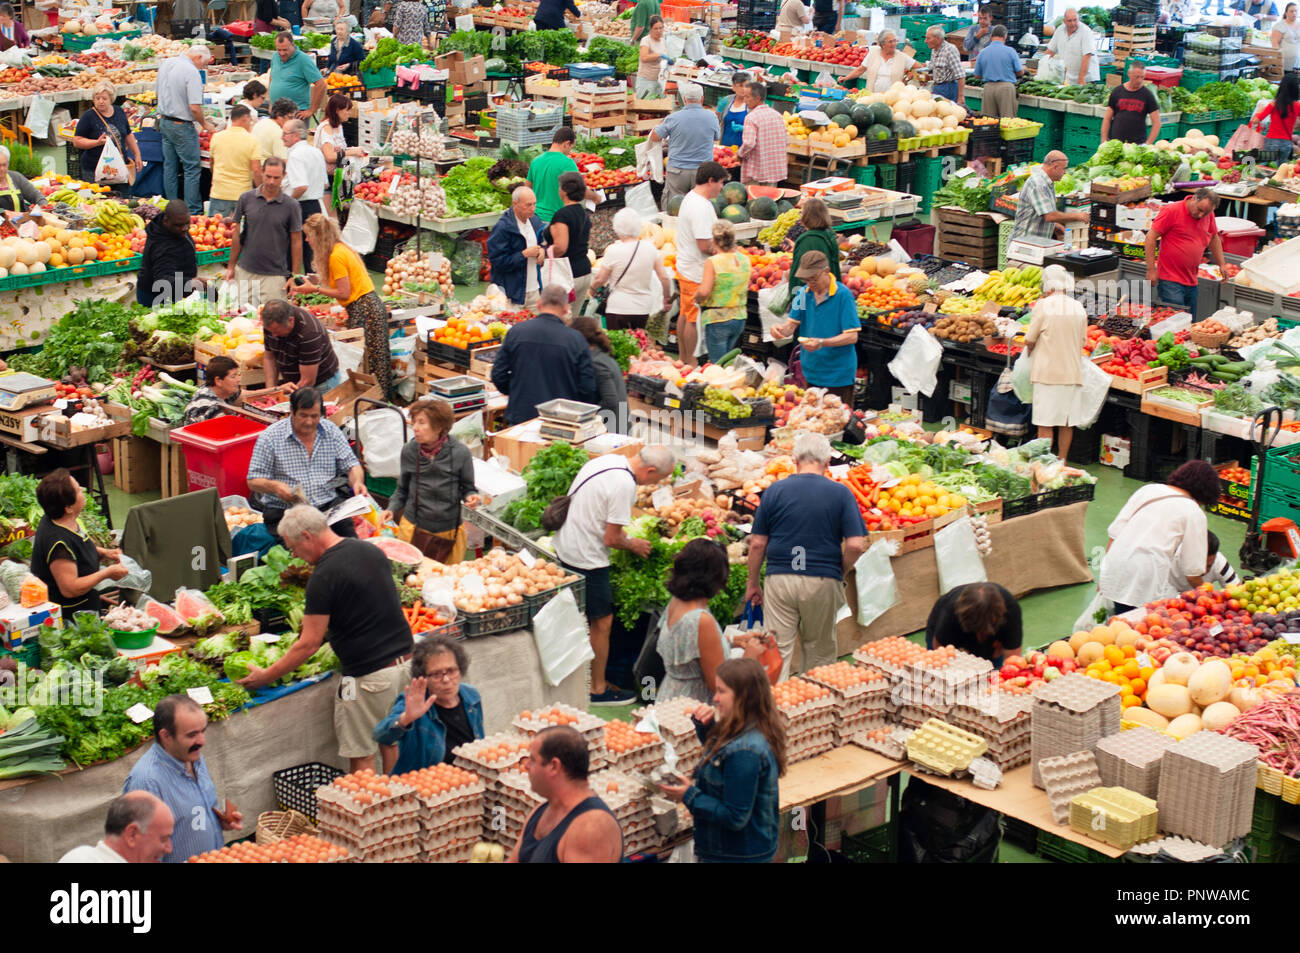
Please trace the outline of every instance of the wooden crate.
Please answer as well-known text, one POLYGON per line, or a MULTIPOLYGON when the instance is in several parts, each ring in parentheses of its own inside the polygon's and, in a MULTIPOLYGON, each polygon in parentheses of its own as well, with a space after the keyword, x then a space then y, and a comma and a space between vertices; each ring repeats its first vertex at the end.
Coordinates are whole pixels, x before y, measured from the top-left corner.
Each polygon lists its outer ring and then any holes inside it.
POLYGON ((47 414, 39 419, 39 442, 63 449, 70 449, 103 442, 130 434, 132 427, 131 411, 125 406, 107 402, 103 407, 115 423, 91 429, 73 431, 69 418, 60 414, 47 414))
POLYGON ((174 442, 158 444, 160 452, 159 468, 161 496, 165 499, 185 494, 189 490, 186 464, 182 445, 174 442))
MULTIPOLYGON (((247 363, 241 365, 241 384, 245 387, 256 387, 265 383, 265 374, 261 362, 255 364, 247 363)), ((195 341, 195 362, 204 369, 212 357, 223 355, 229 356, 222 346, 209 343, 195 341)))
MULTIPOLYGON (((1168 367, 1161 366, 1156 368, 1147 368, 1143 370, 1137 379, 1133 379, 1111 376, 1110 389, 1131 393, 1140 394, 1154 387, 1161 386, 1167 383, 1168 367)), ((1107 354, 1093 356, 1092 361, 1099 366, 1109 361, 1113 355, 1107 354)))
POLYGON ((558 86, 541 82, 546 77, 539 76, 529 76, 525 81, 525 91, 528 97, 537 99, 558 100, 568 100, 573 94, 575 85, 574 81, 561 81, 558 86))
POLYGON ((114 438, 112 444, 114 463, 114 483, 123 493, 136 494, 160 489, 162 482, 160 464, 160 444, 146 437, 127 436, 114 438))
POLYGON ((1210 399, 1198 405, 1194 405, 1189 403, 1184 406, 1176 407, 1167 404, 1150 401, 1144 397, 1140 404, 1140 409, 1143 414, 1193 426, 1200 426, 1201 416, 1202 411, 1214 405, 1210 399))

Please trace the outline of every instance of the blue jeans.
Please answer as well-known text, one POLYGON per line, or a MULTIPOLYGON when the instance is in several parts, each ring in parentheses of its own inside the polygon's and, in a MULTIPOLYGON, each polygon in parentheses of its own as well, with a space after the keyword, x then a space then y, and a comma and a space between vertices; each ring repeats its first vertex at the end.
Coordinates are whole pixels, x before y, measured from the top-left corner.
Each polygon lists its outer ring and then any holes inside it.
POLYGON ((237 200, 230 200, 210 199, 208 207, 208 215, 211 216, 221 215, 227 218, 233 217, 237 204, 237 200))
POLYGON ((743 319, 719 322, 704 325, 704 335, 709 361, 715 363, 725 354, 735 348, 743 332, 745 322, 743 319))
POLYGON ((1158 280, 1156 287, 1156 295, 1158 300, 1172 306, 1180 307, 1195 317, 1197 303, 1198 285, 1185 285, 1169 280, 1158 280))
POLYGON ((160 121, 164 168, 164 194, 168 199, 177 198, 177 177, 181 167, 184 171, 184 197, 191 215, 202 214, 203 208, 200 192, 200 150, 198 133, 192 122, 177 122, 165 117, 160 121))
POLYGON ((313 387, 322 395, 343 383, 347 380, 346 373, 341 369, 324 381, 318 381, 313 387))
POLYGON ((951 82, 934 84, 932 90, 934 96, 942 97, 951 101, 957 102, 958 85, 956 81, 951 82))

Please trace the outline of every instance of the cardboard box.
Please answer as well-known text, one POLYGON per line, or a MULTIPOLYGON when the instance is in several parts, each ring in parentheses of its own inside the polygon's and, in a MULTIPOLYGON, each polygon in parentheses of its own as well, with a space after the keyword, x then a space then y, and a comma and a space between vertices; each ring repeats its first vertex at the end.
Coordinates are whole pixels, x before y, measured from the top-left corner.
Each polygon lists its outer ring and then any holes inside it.
POLYGON ((1120 469, 1124 469, 1129 464, 1131 451, 1131 441, 1127 438, 1123 438, 1111 435, 1102 435, 1099 460, 1102 464, 1120 469))
POLYGON ((30 608, 23 607, 19 604, 11 604, 0 611, 0 641, 10 650, 35 641, 43 627, 63 628, 62 607, 52 602, 46 602, 30 608))
POLYGON ((36 442, 39 438, 39 419, 41 415, 53 412, 51 404, 43 404, 21 410, 15 411, 0 411, 0 431, 10 435, 24 442, 36 442))
POLYGON ((462 52, 457 51, 435 57, 434 64, 436 69, 448 71, 448 81, 455 84, 468 85, 476 83, 483 83, 486 79, 485 57, 481 56, 472 57, 467 59, 462 52))
POLYGON ((910 394, 904 389, 900 387, 893 387, 891 390, 891 404, 895 404, 899 405, 901 409, 912 411, 919 411, 919 395, 915 394, 910 394))

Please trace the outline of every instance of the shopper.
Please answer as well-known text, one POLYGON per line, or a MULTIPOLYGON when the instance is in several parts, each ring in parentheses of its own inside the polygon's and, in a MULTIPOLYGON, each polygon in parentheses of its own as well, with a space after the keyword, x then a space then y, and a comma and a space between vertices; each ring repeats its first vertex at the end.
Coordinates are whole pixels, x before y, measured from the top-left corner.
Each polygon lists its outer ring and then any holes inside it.
POLYGON ((261 308, 264 337, 263 365, 267 387, 284 387, 290 391, 310 387, 325 393, 342 383, 344 378, 328 334, 319 318, 302 308, 281 299, 269 302, 261 308))
POLYGON ((327 631, 330 645, 340 661, 342 681, 334 703, 334 726, 340 757, 348 759, 352 773, 372 767, 376 750, 381 754, 384 773, 390 773, 399 755, 397 747, 390 744, 377 745, 373 735, 376 727, 389 713, 411 679, 412 633, 403 612, 388 558, 380 548, 356 539, 341 538, 318 509, 300 504, 287 510, 280 525, 285 543, 295 556, 314 566, 306 587, 301 633, 283 657, 265 670, 250 665, 250 674, 239 683, 250 690, 270 684, 299 667, 322 646, 327 631))
POLYGON ((399 775, 444 763, 453 764, 455 748, 485 737, 482 700, 479 691, 461 680, 467 675, 470 662, 468 653, 459 641, 449 635, 430 635, 415 643, 410 662, 411 681, 397 698, 388 716, 374 728, 373 737, 381 746, 397 746, 398 756, 390 772, 399 775))
POLYGON ((79 517, 87 502, 84 490, 65 468, 59 468, 44 477, 37 486, 36 499, 43 512, 32 542, 31 572, 47 587, 50 601, 62 606, 70 622, 73 612, 84 610, 98 612, 102 607, 101 594, 94 588, 106 580, 121 580, 129 572, 120 562, 121 550, 100 548, 89 539, 80 524, 79 517), (110 564, 101 569, 101 561, 110 564))
POLYGON ((929 65, 932 94, 964 106, 965 101, 965 70, 961 61, 961 56, 956 46, 947 42, 943 28, 937 24, 928 27, 925 39, 926 45, 931 51, 929 65))
POLYGON ((664 164, 664 177, 663 208, 669 210, 673 197, 686 195, 698 183, 697 174, 702 165, 712 164, 714 144, 720 132, 716 113, 702 107, 703 88, 692 81, 678 85, 683 107, 672 113, 652 131, 649 138, 651 142, 668 141, 668 152, 664 164))
POLYGON ((251 130, 265 158, 274 157, 287 161, 288 151, 283 142, 284 125, 296 117, 297 107, 292 99, 282 98, 273 102, 267 115, 259 118, 251 130))
POLYGON ((402 44, 428 46, 430 38, 434 31, 430 10, 422 0, 398 0, 388 12, 389 25, 394 37, 402 44))
POLYGON ((573 0, 540 0, 534 15, 534 21, 538 30, 566 30, 566 20, 570 15, 575 20, 580 20, 581 12, 573 0))
POLYGON ((152 219, 145 228, 146 239, 141 255, 141 263, 136 279, 136 301, 148 308, 156 304, 169 305, 184 298, 193 291, 203 289, 206 283, 197 277, 197 250, 193 239, 189 233, 190 214, 185 202, 179 199, 168 200, 163 212, 152 219))
POLYGON ((996 583, 984 582, 958 586, 941 595, 932 608, 926 624, 926 648, 931 649, 950 645, 966 653, 992 661, 995 667, 999 667, 1006 655, 1018 652, 1023 644, 1022 612, 1018 602, 1009 590, 996 583))
POLYGON ((696 539, 687 543, 674 559, 672 569, 665 586, 672 598, 660 617, 655 646, 665 666, 665 676, 654 697, 656 704, 680 697, 689 697, 706 704, 716 692, 716 669, 730 654, 720 626, 709 610, 709 603, 730 579, 730 564, 725 550, 712 540, 696 539))
MULTIPOLYGON (((304 23, 310 20, 321 21, 319 20, 334 21, 339 17, 340 9, 340 0, 303 0, 301 13, 304 23)), ((341 18, 343 23, 350 26, 355 19, 348 15, 341 18)), ((345 3, 345 7, 349 5, 345 3)))
POLYGON ((1221 491, 1219 475, 1209 463, 1196 459, 1179 466, 1165 482, 1144 486, 1134 493, 1108 528, 1108 548, 1101 562, 1099 589, 1102 596, 1113 603, 1116 615, 1153 601, 1177 595, 1183 587, 1175 584, 1175 578, 1185 578, 1192 589, 1201 584, 1207 561, 1207 523, 1204 508, 1218 501, 1221 491))
POLYGON ((208 214, 232 217, 241 195, 262 183, 262 160, 266 158, 251 130, 253 126, 253 114, 248 106, 242 104, 232 107, 229 126, 212 136, 209 147, 211 155, 212 177, 208 214))
POLYGON ((1062 85, 1085 85, 1100 82, 1100 71, 1097 58, 1097 47, 1095 33, 1085 24, 1081 23, 1078 12, 1075 8, 1066 8, 1062 26, 1057 28, 1048 44, 1047 51, 1039 61, 1038 71, 1045 76, 1044 66, 1048 58, 1059 57, 1063 76, 1062 85))
POLYGON ((326 81, 315 64, 315 58, 297 49, 292 32, 282 31, 275 36, 275 55, 271 56, 267 82, 270 98, 274 101, 283 97, 293 100, 298 110, 295 118, 305 121, 318 113, 326 98, 327 88, 326 81))
POLYGON ((968 28, 963 44, 963 49, 968 59, 973 61, 990 44, 992 37, 992 8, 987 4, 981 4, 977 13, 977 21, 968 28))
POLYGON ((241 387, 241 367, 236 361, 224 354, 211 358, 205 369, 205 384, 194 393, 186 407, 182 425, 185 426, 231 413, 228 406, 238 397, 241 387))
POLYGON ((333 23, 334 34, 330 44, 330 50, 327 60, 326 73, 358 74, 359 66, 366 56, 362 43, 352 36, 352 24, 349 17, 337 17, 333 23))
MULTIPOLYGON (((288 154, 284 184, 285 192, 298 201, 302 222, 306 222, 308 218, 323 211, 321 202, 328 187, 328 179, 324 154, 308 141, 306 123, 295 118, 285 123, 283 137, 288 154)), ((309 271, 315 264, 309 242, 303 250, 303 265, 309 271)))
POLYGON ((1055 185, 1064 175, 1068 168, 1068 157, 1061 151, 1054 150, 1046 154, 1041 165, 1034 169, 1022 187, 1017 202, 1015 222, 1012 233, 1013 238, 1043 238, 1050 239, 1064 237, 1066 223, 1088 223, 1089 212, 1058 212, 1055 185))
POLYGON ((158 70, 156 84, 157 106, 163 154, 164 194, 169 199, 179 197, 179 175, 184 171, 184 197, 191 214, 200 215, 203 210, 200 188, 200 152, 197 125, 213 133, 217 128, 203 113, 203 83, 199 71, 210 62, 210 53, 206 44, 195 44, 184 53, 165 60, 158 70))
POLYGON ((1006 27, 1000 24, 992 28, 990 44, 977 56, 973 74, 983 80, 983 113, 994 118, 1016 117, 1018 103, 1015 84, 1024 73, 1023 65, 1017 52, 1006 44, 1007 32, 1006 27))
POLYGON ((1088 324, 1087 314, 1083 306, 1071 296, 1074 290, 1074 277, 1060 265, 1050 265, 1043 270, 1041 281, 1044 296, 1037 301, 1031 311, 1031 321, 1025 336, 1026 351, 1031 357, 1030 379, 1033 386, 1032 417, 1040 438, 1051 440, 1055 431, 1057 453, 1062 460, 1068 459, 1075 426, 1086 426, 1093 421, 1079 418, 1077 407, 1083 379, 1081 365, 1088 324))
POLYGON ((268 33, 283 29, 290 30, 293 24, 287 19, 280 15, 280 5, 278 0, 256 0, 253 25, 256 33, 268 33))
POLYGON ((597 397, 595 377, 586 339, 567 325, 570 308, 567 290, 557 284, 545 287, 537 301, 537 317, 522 322, 509 330, 492 365, 491 378, 498 391, 509 396, 505 419, 510 426, 535 418, 537 405, 553 399, 567 399, 594 403, 597 397))
POLYGON ((319 212, 305 219, 303 230, 316 262, 317 274, 295 287, 297 292, 305 294, 323 294, 338 301, 346 308, 349 328, 364 329, 363 369, 375 378, 387 401, 393 397, 393 391, 390 344, 389 311, 377 292, 360 255, 342 240, 337 223, 331 218, 319 212))
POLYGON ((897 37, 893 31, 886 29, 878 34, 875 45, 869 51, 862 64, 846 74, 842 82, 847 85, 865 74, 864 89, 869 92, 886 92, 896 83, 906 83, 913 79, 917 63, 913 58, 898 50, 897 37))
MULTIPOLYGON (((1214 532, 1210 531, 1207 534, 1207 556, 1206 571, 1202 579, 1202 583, 1208 583, 1224 588, 1240 585, 1241 579, 1232 566, 1227 556, 1220 550, 1220 540, 1214 532)), ((1183 579, 1179 584, 1184 588, 1191 588, 1187 580, 1183 579)))
MULTIPOLYGON (((512 191, 511 208, 503 212, 489 236, 486 248, 491 267, 491 279, 514 305, 530 310, 536 309, 541 286, 541 265, 546 252, 540 242, 545 224, 535 213, 537 204, 536 193, 530 188, 521 186, 512 191)), ((566 309, 569 302, 566 294, 566 309)))
POLYGON ((531 814, 509 858, 510 863, 618 863, 623 855, 623 840, 620 826, 605 802, 593 792, 588 782, 589 753, 586 739, 570 726, 553 726, 540 731, 530 743, 527 769, 532 790, 547 801, 531 814))
POLYGON ((1282 69, 1289 72, 1300 69, 1300 19, 1296 2, 1286 3, 1282 18, 1274 23, 1269 37, 1273 48, 1282 52, 1282 69))
POLYGON ((835 34, 838 30, 844 14, 845 0, 839 0, 837 8, 836 0, 813 0, 814 22, 814 28, 817 32, 825 34, 835 34))
POLYGON ((614 356, 608 336, 596 318, 582 317, 572 321, 570 326, 581 334, 588 343, 596 381, 597 399, 607 431, 613 433, 625 433, 627 429, 627 401, 626 382, 623 372, 614 356))
POLYGON ((1130 143, 1154 143, 1159 137, 1161 126, 1160 112, 1154 93, 1145 83, 1145 63, 1131 58, 1128 64, 1128 80, 1122 85, 1115 88, 1110 95, 1102 122, 1101 135, 1102 142, 1114 139, 1130 143), (1147 120, 1150 116, 1150 132, 1147 131, 1147 120))
POLYGON ((1294 73, 1288 73, 1281 81, 1274 99, 1249 123, 1258 133, 1266 119, 1271 119, 1264 145, 1261 149, 1261 161, 1272 164, 1288 161, 1294 156, 1295 150, 1293 139, 1296 122, 1300 115, 1300 81, 1294 73))
POLYGON ((8 3, 2 3, 0 7, 0 36, 7 40, 11 41, 12 45, 25 49, 31 47, 32 42, 25 25, 15 19, 13 7, 8 3))
POLYGON ((785 0, 781 5, 777 23, 778 30, 788 30, 798 34, 812 30, 812 14, 810 8, 800 0, 785 0))
POLYGON ((344 124, 355 115, 353 101, 347 96, 341 93, 332 94, 326 104, 326 120, 317 126, 313 134, 313 144, 324 156, 328 181, 332 181, 333 175, 345 156, 361 157, 365 155, 365 151, 358 147, 348 147, 344 131, 344 124))
POLYGON ((384 0, 363 0, 361 22, 364 26, 372 28, 383 27, 387 21, 390 10, 393 4, 384 0))
POLYGON ((1233 10, 1239 10, 1252 19, 1257 21, 1254 25, 1261 31, 1267 31, 1271 25, 1277 21, 1278 14, 1276 4, 1270 0, 1240 0, 1233 6, 1233 10))
POLYGON ((679 359, 689 367, 697 366, 698 321, 699 309, 695 294, 703 278, 704 265, 714 250, 713 229, 717 216, 713 203, 729 179, 729 174, 719 163, 708 161, 700 165, 696 172, 695 186, 683 199, 678 214, 676 274, 680 296, 680 309, 677 328, 679 359))
POLYGON ((154 745, 135 763, 125 781, 122 794, 144 790, 164 802, 174 818, 184 819, 173 830, 171 851, 161 858, 164 863, 182 863, 197 854, 220 849, 225 845, 223 831, 243 829, 241 813, 228 798, 220 800, 202 753, 206 740, 207 717, 200 705, 186 694, 172 694, 162 699, 153 712, 154 745))
POLYGON ((6 218, 37 208, 45 203, 45 196, 26 177, 15 171, 9 169, 10 154, 7 147, 0 146, 0 210, 6 218))
POLYGON ((803 376, 810 387, 819 387, 837 395, 846 406, 852 407, 857 367, 856 343, 861 326, 853 293, 834 279, 825 254, 816 249, 804 253, 797 275, 807 285, 793 295, 789 320, 771 330, 775 338, 786 339, 800 335, 800 359, 803 376))
POLYGON ((747 185, 775 186, 788 176, 787 133, 784 121, 778 112, 766 104, 766 84, 752 81, 747 88, 748 112, 745 119, 739 155, 741 159, 741 181, 747 185))
POLYGON ((825 257, 832 275, 837 281, 841 278, 838 236, 833 230, 828 207, 821 199, 809 198, 802 203, 799 224, 804 229, 795 237, 788 280, 788 285, 792 300, 795 292, 807 283, 798 274, 805 254, 811 251, 818 251, 825 257))
MULTIPOLYGON (((547 243, 547 258, 556 261, 567 261, 569 271, 573 279, 573 298, 570 308, 570 319, 578 318, 589 296, 592 268, 588 250, 588 244, 591 226, 591 216, 584 203, 589 191, 581 174, 575 171, 560 175, 559 188, 564 204, 552 217, 544 238, 547 243)), ((543 262, 543 280, 549 277, 550 263, 543 262)))
POLYGON ((1145 245, 1147 281, 1155 283, 1156 297, 1165 304, 1181 308, 1197 318, 1198 270, 1207 248, 1214 263, 1226 275, 1227 269, 1214 213, 1219 203, 1219 197, 1211 188, 1202 187, 1179 202, 1170 202, 1160 209, 1147 236, 1145 245))
POLYGON ((645 328, 649 314, 660 310, 651 279, 658 277, 662 291, 662 302, 672 298, 672 279, 660 258, 653 242, 641 238, 645 226, 641 217, 634 209, 623 208, 614 215, 612 225, 618 241, 609 246, 593 274, 589 292, 593 294, 608 285, 609 289, 605 315, 605 325, 608 330, 645 328))
POLYGON ((171 851, 174 820, 170 809, 162 800, 146 791, 140 790, 119 796, 110 803, 105 822, 105 835, 94 847, 82 846, 73 849, 62 856, 58 863, 94 864, 105 863, 158 863, 171 851))
POLYGON ((529 164, 528 180, 536 199, 536 215, 545 223, 549 223, 556 212, 564 203, 559 186, 559 178, 566 173, 579 173, 576 162, 569 156, 577 139, 572 128, 563 125, 553 133, 551 147, 529 164))
POLYGON ((832 449, 823 435, 800 431, 793 444, 796 473, 765 490, 755 516, 749 550, 746 601, 766 607, 766 621, 777 642, 783 661, 781 679, 789 677, 796 632, 801 635, 805 670, 836 661, 835 615, 844 603, 843 579, 864 549, 865 527, 857 504, 848 488, 825 477, 832 449), (761 570, 766 560, 766 578, 760 588, 761 570))
POLYGON ((690 785, 661 786, 667 797, 685 804, 693 818, 696 861, 722 863, 769 863, 778 848, 780 815, 778 780, 786 771, 786 738, 764 668, 753 658, 727 660, 717 666, 713 707, 701 704, 691 716, 705 749, 690 785))
POLYGON ((619 689, 605 681, 614 605, 610 577, 610 549, 620 549, 644 559, 651 549, 649 540, 629 537, 624 528, 631 523, 637 486, 654 484, 668 477, 677 463, 671 450, 662 446, 649 446, 630 460, 618 454, 607 454, 588 461, 575 476, 568 490, 570 502, 566 520, 553 537, 553 548, 564 567, 586 578, 586 614, 594 657, 591 664, 590 701, 591 706, 625 705, 635 700, 632 693, 619 689))
POLYGON ((262 185, 240 196, 234 215, 235 230, 225 276, 226 281, 238 280, 241 300, 255 305, 285 297, 285 278, 291 274, 301 274, 303 265, 302 217, 299 204, 282 190, 286 165, 283 159, 272 157, 263 162, 262 185))
POLYGON ((637 99, 659 99, 664 91, 660 79, 663 62, 667 57, 664 20, 658 16, 652 16, 649 22, 649 33, 640 39, 639 47, 638 70, 635 86, 635 94, 637 99))
POLYGON ((715 363, 737 346, 747 319, 747 302, 751 265, 749 255, 737 250, 734 227, 729 222, 719 221, 713 226, 713 241, 716 252, 704 264, 702 280, 694 294, 696 304, 700 309, 700 322, 702 326, 709 360, 715 363))
POLYGON ((475 507, 480 501, 475 489, 473 458, 467 447, 449 433, 456 420, 450 404, 443 400, 425 399, 410 407, 409 416, 414 436, 401 450, 399 478, 383 514, 385 523, 389 518, 399 520, 398 537, 413 543, 428 557, 447 565, 462 562, 466 549, 466 533, 461 518, 461 503, 475 507))
POLYGON ((112 105, 117 94, 115 88, 111 83, 101 83, 95 87, 92 93, 93 108, 81 114, 77 122, 72 140, 73 147, 80 151, 81 178, 87 182, 96 182, 96 172, 105 144, 111 139, 124 161, 133 166, 137 175, 143 170, 143 164, 138 146, 124 111, 112 105))
POLYGON ((637 44, 642 36, 649 32, 650 20, 654 17, 660 15, 660 0, 637 0, 629 22, 632 31, 630 40, 631 44, 637 44))
POLYGON ((732 94, 721 98, 718 103, 716 112, 719 122, 721 145, 738 148, 742 145, 745 120, 748 114, 748 85, 753 80, 749 72, 734 72, 731 78, 732 94))

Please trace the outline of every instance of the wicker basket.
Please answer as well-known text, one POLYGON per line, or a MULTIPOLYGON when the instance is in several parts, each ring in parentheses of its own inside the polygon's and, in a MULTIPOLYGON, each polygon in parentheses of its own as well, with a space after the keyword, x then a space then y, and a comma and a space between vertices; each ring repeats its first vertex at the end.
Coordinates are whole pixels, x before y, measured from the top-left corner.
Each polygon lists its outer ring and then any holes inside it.
POLYGON ((1231 332, 1224 332, 1208 333, 1199 331, 1193 326, 1189 331, 1189 339, 1196 345, 1201 348, 1220 349, 1233 336, 1231 332))
POLYGON ((1280 770, 1260 762, 1258 766, 1257 787, 1272 795, 1281 796, 1284 776, 1280 770))
POLYGON ((295 810, 262 812, 258 818, 255 839, 258 844, 270 844, 303 833, 315 832, 315 826, 309 818, 295 810))

